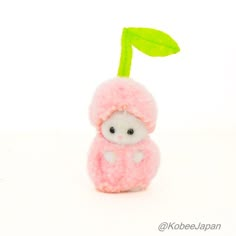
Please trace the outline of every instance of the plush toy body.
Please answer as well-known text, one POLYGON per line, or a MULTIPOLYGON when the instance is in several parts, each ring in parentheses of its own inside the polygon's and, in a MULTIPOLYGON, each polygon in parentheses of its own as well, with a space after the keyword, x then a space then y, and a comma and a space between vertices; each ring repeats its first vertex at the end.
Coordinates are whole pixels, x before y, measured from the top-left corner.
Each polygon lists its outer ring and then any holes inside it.
POLYGON ((146 54, 152 56, 166 56, 178 52, 179 48, 175 41, 163 32, 152 29, 140 28, 124 28, 122 36, 122 46, 120 64, 117 78, 102 83, 96 90, 90 106, 90 118, 91 122, 97 129, 97 134, 90 148, 88 160, 88 172, 95 186, 99 191, 116 193, 121 192, 142 190, 146 188, 156 173, 158 169, 160 161, 160 153, 158 148, 154 142, 150 139, 149 134, 154 131, 157 117, 157 109, 155 101, 153 97, 144 86, 129 78, 132 55, 132 45, 146 54))
POLYGON ((101 134, 98 134, 91 147, 88 164, 89 174, 95 185, 98 190, 106 192, 115 192, 134 191, 141 190, 147 187, 152 179, 156 174, 160 159, 159 150, 154 142, 149 139, 148 137, 136 144, 130 145, 126 145, 114 144, 105 139, 101 134))

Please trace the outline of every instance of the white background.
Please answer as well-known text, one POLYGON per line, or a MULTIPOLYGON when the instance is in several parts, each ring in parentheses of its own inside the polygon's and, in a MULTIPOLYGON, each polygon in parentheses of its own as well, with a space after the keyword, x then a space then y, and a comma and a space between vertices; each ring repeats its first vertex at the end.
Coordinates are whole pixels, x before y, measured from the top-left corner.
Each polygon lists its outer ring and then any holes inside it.
POLYGON ((156 0, 134 1, 55 1, 51 0, 31 1, 0 1, 0 236, 31 235, 159 235, 192 235, 204 233, 208 235, 235 235, 236 231, 233 225, 235 223, 236 197, 235 185, 236 147, 236 76, 235 62, 236 50, 235 10, 234 1, 225 0, 219 1, 156 0), (88 120, 88 107, 96 85, 116 75, 120 53, 120 39, 122 28, 126 26, 155 28, 169 33, 180 45, 181 53, 165 58, 150 58, 134 50, 133 62, 131 76, 149 89, 155 97, 159 107, 158 127, 152 137, 159 145, 162 155, 161 166, 157 176, 148 190, 143 192, 120 194, 104 194, 95 191, 87 175, 86 168, 87 151, 95 133, 88 120), (169 230, 162 233, 158 232, 158 225, 163 221, 190 224, 206 223, 222 224, 220 231, 197 231, 169 230))

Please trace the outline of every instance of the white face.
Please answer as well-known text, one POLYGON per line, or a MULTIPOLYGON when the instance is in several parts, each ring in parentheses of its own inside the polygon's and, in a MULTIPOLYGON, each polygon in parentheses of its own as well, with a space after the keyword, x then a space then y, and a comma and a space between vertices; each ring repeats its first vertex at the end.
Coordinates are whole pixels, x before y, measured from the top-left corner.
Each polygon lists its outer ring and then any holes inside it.
POLYGON ((125 111, 120 111, 122 112, 117 112, 113 113, 111 117, 102 124, 101 128, 103 136, 109 141, 114 143, 121 144, 134 144, 144 139, 147 135, 147 130, 143 122, 132 115, 125 111))

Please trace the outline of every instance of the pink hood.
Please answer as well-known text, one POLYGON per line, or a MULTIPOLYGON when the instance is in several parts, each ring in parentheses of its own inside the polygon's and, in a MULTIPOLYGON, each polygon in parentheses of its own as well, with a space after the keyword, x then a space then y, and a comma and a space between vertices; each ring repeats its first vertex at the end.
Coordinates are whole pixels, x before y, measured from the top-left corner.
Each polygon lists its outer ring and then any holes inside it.
POLYGON ((155 101, 153 97, 147 90, 144 86, 136 82, 132 79, 115 78, 111 80, 106 81, 99 86, 96 90, 90 106, 90 119, 92 124, 98 128, 99 128, 102 123, 110 117, 113 112, 125 110, 138 118, 144 122, 149 132, 152 132, 155 128, 156 121, 157 115, 157 109, 155 101))

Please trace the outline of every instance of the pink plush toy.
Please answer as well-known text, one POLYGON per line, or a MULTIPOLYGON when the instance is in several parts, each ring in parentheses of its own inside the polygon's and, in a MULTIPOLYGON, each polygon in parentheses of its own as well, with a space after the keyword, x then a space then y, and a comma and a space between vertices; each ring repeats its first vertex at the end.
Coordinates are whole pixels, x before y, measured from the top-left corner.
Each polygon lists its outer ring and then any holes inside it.
POLYGON ((96 127, 98 132, 91 146, 88 161, 88 172, 97 190, 101 191, 114 193, 130 191, 136 191, 144 189, 148 186, 151 180, 155 175, 159 166, 160 160, 160 153, 156 144, 150 139, 149 134, 154 131, 156 123, 157 113, 157 109, 155 101, 152 95, 148 92, 144 86, 136 82, 132 79, 128 79, 130 69, 132 54, 131 45, 151 56, 166 56, 180 51, 175 41, 163 32, 151 29, 139 28, 127 28, 123 30, 122 43, 122 48, 120 65, 117 78, 104 82, 97 88, 90 107, 90 119, 92 124, 96 127), (140 35, 140 39, 136 38, 140 35), (166 51, 162 48, 166 47, 166 51), (159 52, 154 53, 155 50, 159 52))

